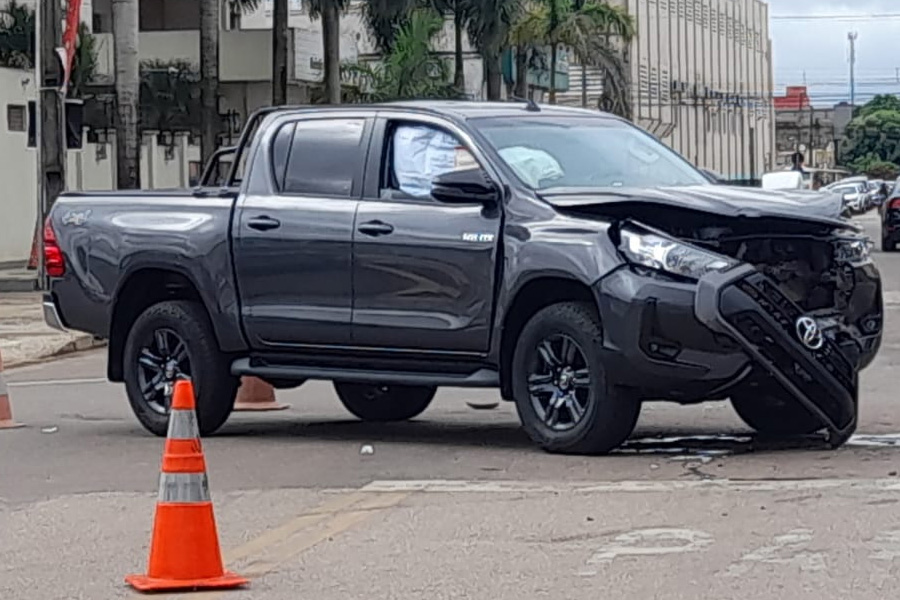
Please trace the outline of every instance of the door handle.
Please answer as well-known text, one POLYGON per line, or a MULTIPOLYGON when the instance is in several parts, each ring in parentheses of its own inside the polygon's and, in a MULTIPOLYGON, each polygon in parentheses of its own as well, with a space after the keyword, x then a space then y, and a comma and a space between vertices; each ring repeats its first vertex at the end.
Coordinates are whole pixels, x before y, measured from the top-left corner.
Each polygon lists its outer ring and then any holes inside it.
POLYGON ((282 224, 279 220, 266 216, 259 216, 248 220, 247 225, 249 228, 261 231, 267 231, 279 228, 282 224))
POLYGON ((375 236, 386 235, 390 234, 394 231, 394 227, 391 225, 377 220, 364 223, 358 227, 358 231, 366 235, 375 236))

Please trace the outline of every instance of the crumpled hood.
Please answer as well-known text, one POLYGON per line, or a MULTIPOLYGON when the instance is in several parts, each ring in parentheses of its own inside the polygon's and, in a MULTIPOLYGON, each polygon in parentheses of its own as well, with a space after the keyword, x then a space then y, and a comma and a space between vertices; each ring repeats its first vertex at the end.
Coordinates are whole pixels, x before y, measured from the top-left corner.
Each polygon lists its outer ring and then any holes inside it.
POLYGON ((654 188, 600 188, 593 190, 574 188, 555 188, 544 191, 541 195, 548 203, 561 208, 574 208, 595 205, 639 202, 644 203, 657 203, 732 217, 761 218, 789 218, 854 229, 858 228, 850 221, 842 217, 842 197, 835 193, 802 190, 778 191, 719 185, 654 188))

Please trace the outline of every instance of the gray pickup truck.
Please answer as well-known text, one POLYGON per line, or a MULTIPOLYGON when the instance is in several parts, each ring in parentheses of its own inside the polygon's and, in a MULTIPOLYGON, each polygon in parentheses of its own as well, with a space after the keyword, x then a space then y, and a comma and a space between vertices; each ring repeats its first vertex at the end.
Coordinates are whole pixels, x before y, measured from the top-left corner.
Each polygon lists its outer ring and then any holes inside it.
POLYGON ((514 402, 524 428, 538 446, 553 452, 596 454, 614 450, 632 434, 643 401, 690 403, 729 400, 746 423, 763 434, 800 435, 823 431, 834 446, 842 444, 857 427, 859 375, 880 348, 883 323, 881 282, 866 237, 841 215, 840 197, 810 192, 782 193, 718 185, 652 136, 618 117, 591 111, 523 103, 411 102, 370 106, 277 108, 260 111, 249 120, 238 146, 221 151, 197 190, 65 194, 59 199, 45 225, 46 266, 53 282, 44 303, 48 322, 109 339, 108 378, 123 383, 135 414, 148 431, 165 435, 171 382, 187 376, 195 382, 201 431, 208 436, 227 422, 241 375, 258 376, 282 390, 312 379, 331 380, 347 410, 365 421, 406 420, 425 411, 440 386, 498 388, 503 399, 514 402))

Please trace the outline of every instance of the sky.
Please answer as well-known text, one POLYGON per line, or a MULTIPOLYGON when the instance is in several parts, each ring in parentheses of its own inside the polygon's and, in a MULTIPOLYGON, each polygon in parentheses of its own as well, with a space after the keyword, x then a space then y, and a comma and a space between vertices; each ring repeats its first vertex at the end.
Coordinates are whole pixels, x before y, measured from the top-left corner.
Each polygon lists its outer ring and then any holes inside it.
POLYGON ((864 102, 876 93, 900 93, 900 51, 900 0, 768 0, 770 11, 770 24, 773 47, 776 94, 782 93, 785 85, 803 85, 805 77, 813 102, 818 105, 832 105, 841 101, 849 101, 849 31, 857 32, 856 53, 857 103, 864 102), (828 15, 828 19, 804 20, 795 19, 783 20, 777 17, 828 15))

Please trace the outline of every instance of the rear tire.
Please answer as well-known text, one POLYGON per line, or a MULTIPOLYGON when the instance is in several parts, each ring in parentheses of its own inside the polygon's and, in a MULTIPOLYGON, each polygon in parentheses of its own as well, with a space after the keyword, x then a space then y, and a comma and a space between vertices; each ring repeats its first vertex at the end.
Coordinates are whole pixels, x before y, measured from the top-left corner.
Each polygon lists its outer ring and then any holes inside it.
POLYGON ((605 454, 621 445, 633 433, 642 407, 638 400, 608 385, 601 357, 602 329, 594 308, 588 303, 565 302, 549 306, 535 314, 523 329, 517 343, 512 363, 513 393, 520 420, 530 438, 548 452, 592 455, 605 454))
POLYGON ((794 400, 780 398, 774 395, 764 393, 762 394, 738 394, 731 398, 732 406, 740 418, 750 427, 761 434, 775 436, 795 436, 810 435, 823 428, 818 418, 811 414, 801 405, 794 400))
POLYGON ((883 235, 881 245, 883 252, 896 252, 896 242, 892 240, 888 237, 883 235))
POLYGON ((335 382, 334 387, 339 398, 346 409, 360 420, 371 422, 389 422, 409 420, 419 415, 427 409, 436 394, 437 388, 386 384, 373 384, 342 382, 335 382))
POLYGON ((201 435, 205 436, 214 433, 226 422, 232 411, 239 382, 230 372, 230 359, 220 351, 206 311, 199 303, 187 301, 167 301, 149 307, 134 322, 129 332, 124 349, 124 380, 129 402, 135 415, 144 428, 159 437, 167 434, 170 398, 165 398, 164 385, 173 385, 179 377, 189 377, 194 386, 198 424, 201 435))

